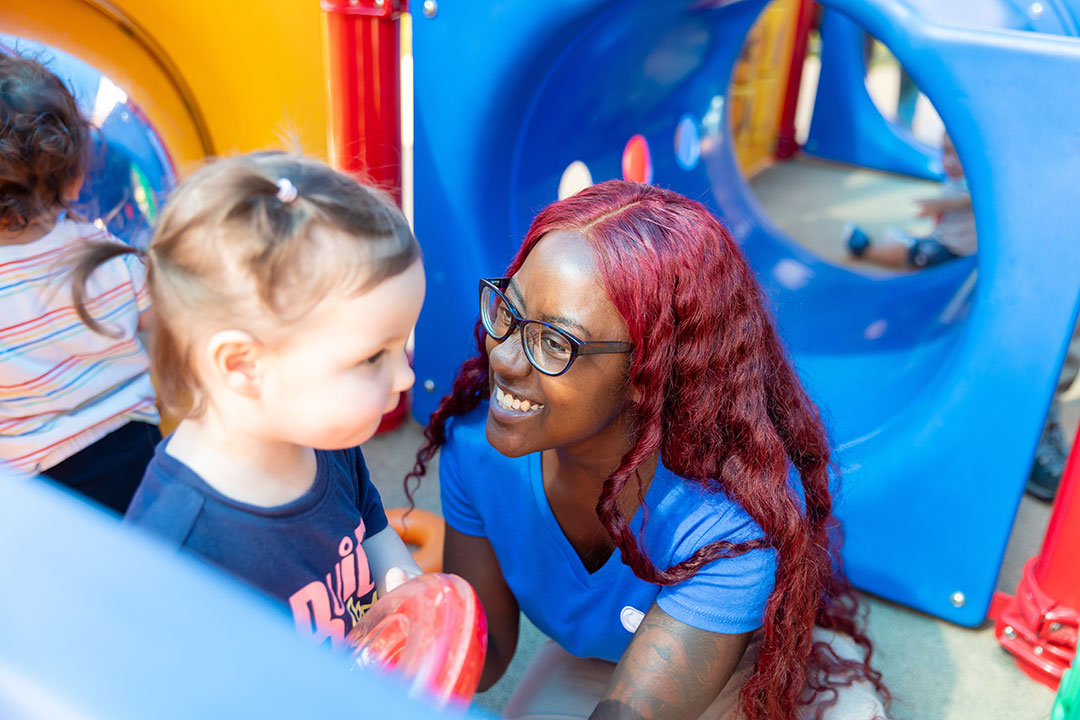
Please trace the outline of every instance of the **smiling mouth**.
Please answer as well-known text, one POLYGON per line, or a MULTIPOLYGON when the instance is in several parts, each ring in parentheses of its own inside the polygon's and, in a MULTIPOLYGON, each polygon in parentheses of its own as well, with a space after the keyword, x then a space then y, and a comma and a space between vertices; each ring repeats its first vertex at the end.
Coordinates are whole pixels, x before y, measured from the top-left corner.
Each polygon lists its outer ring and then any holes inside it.
POLYGON ((518 398, 504 390, 496 384, 495 387, 495 401, 505 410, 529 413, 533 413, 543 409, 544 405, 531 403, 529 400, 518 398))

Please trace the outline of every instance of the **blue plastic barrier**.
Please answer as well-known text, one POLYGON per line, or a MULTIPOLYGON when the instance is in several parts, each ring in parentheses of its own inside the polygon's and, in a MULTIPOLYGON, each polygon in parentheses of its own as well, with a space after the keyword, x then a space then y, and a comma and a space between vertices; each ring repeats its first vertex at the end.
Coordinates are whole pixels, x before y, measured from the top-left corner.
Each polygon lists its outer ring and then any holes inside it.
MULTIPOLYGON (((864 30, 840 11, 826 9, 821 20, 821 65, 813 113, 804 151, 814 156, 875 169, 931 179, 943 179, 940 147, 917 140, 908 129, 882 116, 868 93, 865 82, 864 30)), ((1079 35, 1076 20, 1080 15, 1057 0, 1033 2, 1029 0, 980 0, 976 2, 939 3, 928 10, 927 18, 945 24, 970 25, 1074 36, 1079 35)))
POLYGON ((765 4, 762 0, 735 2, 554 0, 550 2, 442 3, 435 18, 415 17, 416 129, 416 225, 429 269, 429 295, 419 324, 416 361, 418 384, 415 412, 423 422, 449 387, 456 366, 471 353, 477 278, 502 272, 536 211, 554 199, 564 167, 580 159, 596 181, 619 176, 622 149, 639 132, 651 146, 655 182, 707 203, 738 237, 774 303, 780 327, 805 382, 826 413, 844 478, 837 511, 846 526, 845 566, 858 587, 967 626, 979 623, 985 616, 1026 475, 1076 316, 1080 285, 1079 203, 1071 196, 1080 183, 1080 95, 1069 78, 1080 77, 1080 41, 1067 37, 963 25, 998 2, 978 0, 946 4, 933 0, 830 0, 826 5, 844 13, 885 43, 932 101, 952 134, 968 176, 980 239, 980 255, 906 277, 868 277, 832 265, 799 248, 769 222, 742 179, 733 158, 725 104, 731 71, 747 31, 765 4), (686 114, 700 131, 700 159, 676 162, 674 132, 686 114))
POLYGON ((298 638, 287 614, 251 590, 99 512, 82 501, 38 480, 12 477, 0 468, 0 573, 0 718, 101 718, 124 719, 379 717, 418 720, 441 716, 433 707, 407 698, 405 688, 397 682, 349 669, 346 659, 298 638))

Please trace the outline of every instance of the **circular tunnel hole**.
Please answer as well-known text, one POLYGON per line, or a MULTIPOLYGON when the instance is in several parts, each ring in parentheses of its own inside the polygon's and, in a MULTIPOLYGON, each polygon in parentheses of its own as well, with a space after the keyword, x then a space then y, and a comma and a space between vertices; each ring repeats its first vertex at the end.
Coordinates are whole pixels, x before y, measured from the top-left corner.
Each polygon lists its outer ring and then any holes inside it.
POLYGON ((157 133, 139 108, 122 88, 91 65, 65 52, 34 41, 9 35, 0 35, 0 44, 6 51, 34 57, 43 63, 68 86, 91 126, 91 145, 88 171, 75 206, 79 215, 128 243, 143 247, 148 243, 151 230, 165 196, 176 184, 175 172, 170 158, 157 133))
POLYGON ((776 305, 778 323, 809 385, 817 385, 840 438, 855 438, 887 422, 946 366, 973 295, 976 244, 974 216, 959 160, 944 147, 943 125, 926 96, 900 82, 907 75, 889 50, 849 21, 831 24, 827 11, 818 34, 808 38, 803 64, 793 63, 793 31, 769 13, 775 2, 756 21, 732 70, 728 109, 733 158, 751 201, 743 248, 776 305), (789 70, 798 75, 794 136, 804 149, 785 161, 776 158, 785 96, 795 89, 787 83, 789 70), (905 103, 912 108, 912 120, 928 143, 900 123, 905 103), (941 173, 943 156, 947 156, 950 176, 941 173))
POLYGON ((773 48, 771 59, 762 53, 785 40, 761 39, 770 29, 764 14, 749 34, 732 75, 729 109, 736 163, 761 206, 778 230, 804 249, 829 262, 861 272, 914 272, 948 259, 971 256, 976 251, 974 220, 963 171, 936 110, 885 45, 848 22, 837 28, 824 19, 823 33, 812 32, 798 83, 798 103, 795 113, 795 134, 805 152, 779 163, 774 155, 780 135, 778 114, 786 79, 776 61, 787 59, 773 48), (838 65, 866 68, 863 74, 838 65), (910 258, 899 246, 911 246, 910 258))

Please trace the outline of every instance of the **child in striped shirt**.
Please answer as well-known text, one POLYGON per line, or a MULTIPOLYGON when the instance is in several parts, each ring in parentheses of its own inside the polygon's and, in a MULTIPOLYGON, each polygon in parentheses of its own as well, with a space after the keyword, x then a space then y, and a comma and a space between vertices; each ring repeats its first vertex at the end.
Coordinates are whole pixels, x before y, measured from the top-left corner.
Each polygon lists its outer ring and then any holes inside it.
POLYGON ((126 509, 160 438, 148 358, 135 333, 146 325, 150 306, 143 263, 132 254, 113 258, 82 280, 82 298, 74 297, 69 273, 77 255, 92 242, 111 239, 107 232, 67 217, 69 204, 77 197, 87 165, 89 126, 63 82, 36 60, 0 51, 0 461, 23 472, 44 474, 122 515, 126 509), (90 330, 83 318, 97 322, 105 332, 90 330))

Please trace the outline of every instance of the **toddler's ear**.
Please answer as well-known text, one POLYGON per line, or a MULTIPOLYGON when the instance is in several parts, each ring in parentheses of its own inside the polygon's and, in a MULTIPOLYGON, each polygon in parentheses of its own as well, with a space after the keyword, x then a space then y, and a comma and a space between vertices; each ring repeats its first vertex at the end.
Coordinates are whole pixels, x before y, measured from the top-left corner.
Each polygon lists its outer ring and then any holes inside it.
POLYGON ((210 338, 207 347, 212 373, 217 376, 220 382, 233 391, 243 395, 253 397, 258 395, 260 376, 258 360, 260 345, 249 333, 238 330, 224 330, 216 333, 210 338))

